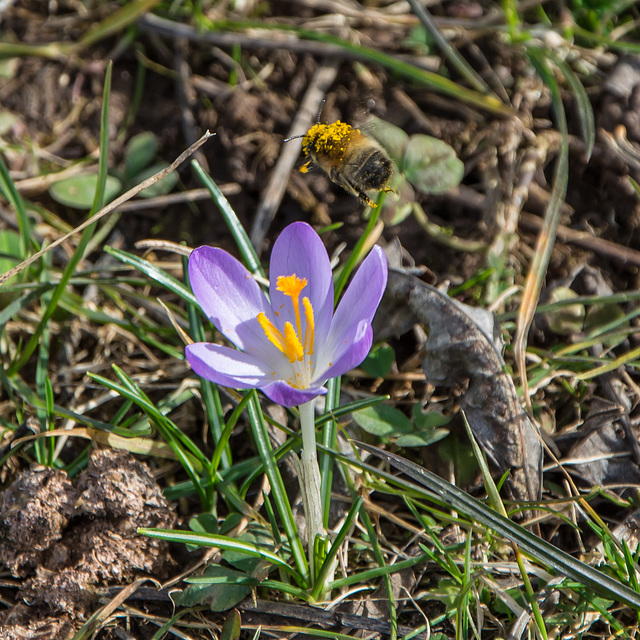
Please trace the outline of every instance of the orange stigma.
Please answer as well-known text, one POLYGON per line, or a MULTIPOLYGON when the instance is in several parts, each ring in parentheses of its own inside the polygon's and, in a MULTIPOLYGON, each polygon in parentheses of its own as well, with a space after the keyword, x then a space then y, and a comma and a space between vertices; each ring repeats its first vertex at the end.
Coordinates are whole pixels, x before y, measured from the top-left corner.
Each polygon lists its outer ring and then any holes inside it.
MULTIPOLYGON (((305 329, 303 333, 302 320, 300 309, 300 294, 307 285, 307 280, 294 275, 278 276, 276 289, 292 299, 295 321, 295 328, 291 322, 285 322, 283 332, 278 329, 267 317, 263 312, 257 315, 257 319, 267 338, 287 358, 290 363, 304 362, 305 368, 312 366, 310 357, 313 353, 315 333, 314 314, 312 306, 308 297, 304 297, 302 301, 304 311, 305 329)), ((296 379, 300 378, 300 371, 296 375, 296 379)))

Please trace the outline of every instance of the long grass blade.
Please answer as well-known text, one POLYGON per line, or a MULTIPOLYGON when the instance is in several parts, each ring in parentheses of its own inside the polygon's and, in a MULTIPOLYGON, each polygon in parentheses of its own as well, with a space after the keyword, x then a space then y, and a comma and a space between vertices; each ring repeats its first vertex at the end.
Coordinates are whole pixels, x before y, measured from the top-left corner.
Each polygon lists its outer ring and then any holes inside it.
POLYGON ((533 319, 548 265, 555 242, 557 229, 567 188, 569 169, 569 149, 567 123, 559 87, 547 64, 544 52, 537 49, 529 49, 529 56, 541 77, 550 88, 555 115, 562 138, 559 157, 556 166, 550 200, 544 218, 543 226, 537 239, 534 256, 526 281, 519 312, 514 342, 514 354, 524 394, 524 399, 531 414, 526 367, 526 346, 528 333, 533 319))
MULTIPOLYGON (((612 598, 640 611, 640 594, 606 574, 578 560, 498 513, 452 484, 447 482, 435 474, 399 456, 363 443, 357 443, 358 447, 386 461, 428 489, 423 495, 427 500, 433 501, 431 491, 456 511, 464 514, 473 521, 488 527, 501 535, 508 540, 515 542, 524 551, 539 561, 607 598, 612 598)), ((421 491, 418 487, 367 465, 358 465, 394 483, 398 483, 414 491, 421 491)))
POLYGON ((172 530, 139 528, 137 533, 154 538, 196 546, 213 547, 238 552, 248 556, 262 558, 281 568, 295 576, 296 572, 275 553, 269 551, 255 544, 234 539, 214 534, 189 532, 178 530, 172 530))
POLYGON ((477 91, 484 93, 493 93, 485 82, 468 63, 451 43, 447 40, 427 9, 424 5, 416 0, 408 0, 412 10, 416 15, 435 42, 442 53, 450 65, 477 91))
POLYGON ((233 236, 243 261, 248 270, 257 275, 265 277, 260 261, 250 240, 248 235, 230 204, 215 182, 210 177, 196 160, 192 160, 192 167, 205 186, 210 192, 214 201, 218 207, 229 230, 233 236))
POLYGON ((595 144, 596 136, 595 118, 592 105, 585 88, 575 73, 563 59, 553 52, 547 52, 549 58, 565 77, 569 86, 575 97, 578 111, 580 128, 585 145, 585 152, 586 160, 590 158, 595 144))
POLYGON ((293 558, 298 571, 305 583, 309 584, 310 580, 309 566, 304 551, 301 539, 297 529, 281 475, 274 459, 264 417, 258 399, 256 390, 249 391, 252 396, 247 406, 256 446, 271 487, 272 494, 288 540, 290 545, 293 558))
MULTIPOLYGON (((18 358, 9 369, 9 375, 16 373, 25 365, 34 351, 44 330, 55 311, 68 283, 84 254, 86 248, 96 228, 95 222, 85 229, 71 258, 65 268, 58 284, 54 290, 38 325, 18 358)), ((108 165, 109 133, 109 104, 112 70, 113 65, 111 61, 106 70, 101 117, 100 142, 100 154, 97 184, 93 205, 89 214, 89 219, 100 209, 104 197, 108 165)))

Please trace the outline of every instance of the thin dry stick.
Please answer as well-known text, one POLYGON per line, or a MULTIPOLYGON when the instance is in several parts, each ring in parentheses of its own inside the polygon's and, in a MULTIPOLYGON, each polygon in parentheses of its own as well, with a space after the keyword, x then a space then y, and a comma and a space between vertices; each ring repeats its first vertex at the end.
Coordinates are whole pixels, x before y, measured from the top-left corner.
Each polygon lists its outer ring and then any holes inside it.
MULTIPOLYGON (((211 200, 211 192, 205 188, 196 188, 191 190, 132 201, 124 204, 118 207, 119 211, 123 213, 132 211, 141 212, 150 209, 155 210, 178 204, 194 202, 202 200, 211 200)), ((218 185, 219 189, 226 196, 240 194, 240 186, 236 183, 226 183, 218 185)))
MULTIPOLYGON (((250 239, 256 251, 260 254, 261 246, 271 223, 279 206, 285 191, 289 175, 300 152, 301 143, 298 139, 283 146, 279 157, 271 176, 268 184, 263 193, 262 200, 253 223, 250 235, 250 239)), ((337 62, 333 60, 324 62, 317 70, 303 99, 299 110, 289 132, 290 137, 307 132, 317 117, 318 110, 327 91, 337 75, 337 62)))
POLYGON ((203 136, 180 155, 172 164, 145 180, 117 198, 94 215, 68 233, 53 242, 45 248, 31 256, 15 267, 0 276, 0 286, 41 257, 74 235, 113 211, 136 194, 160 180, 176 169, 208 140, 213 135, 207 130, 203 136))
MULTIPOLYGON (((518 164, 517 157, 523 136, 521 131, 511 129, 509 133, 508 150, 504 155, 509 163, 512 178, 504 186, 507 191, 505 201, 498 202, 495 210, 494 227, 497 232, 489 248, 490 264, 506 265, 515 245, 518 240, 517 231, 519 218, 523 207, 527 201, 529 188, 538 169, 546 158, 548 145, 540 144, 525 151, 518 164), (513 181, 513 175, 517 175, 517 183, 513 181)), ((496 293, 496 281, 491 293, 496 293)))
MULTIPOLYGON (((566 226, 558 225, 557 238, 560 242, 572 244, 583 248, 622 264, 628 264, 640 267, 640 251, 596 236, 589 232, 572 229, 566 226)), ((543 227, 543 220, 534 214, 523 212, 519 222, 520 226, 527 230, 538 231, 543 227)))
MULTIPOLYGON (((200 128, 196 125, 196 119, 193 113, 197 99, 195 90, 192 83, 191 70, 186 58, 188 47, 188 42, 185 38, 180 38, 175 42, 174 53, 174 61, 176 72, 175 83, 181 119, 184 138, 187 144, 197 139, 200 128)), ((202 152, 194 154, 197 161, 208 174, 209 171, 209 165, 206 158, 202 152)))
MULTIPOLYGON (((624 264, 640 266, 640 251, 596 236, 591 232, 577 230, 558 224, 557 237, 558 242, 576 245, 612 260, 624 264)), ((521 213, 518 222, 519 227, 530 231, 537 232, 543 227, 543 220, 537 212, 547 206, 550 194, 535 183, 530 183, 528 197, 525 208, 521 213)), ((468 187, 461 185, 444 196, 451 201, 472 209, 481 211, 485 209, 486 196, 468 187)), ((573 210, 565 203, 563 207, 563 213, 571 214, 573 210)), ((462 249, 468 251, 475 250, 472 243, 471 248, 467 246, 462 249)))
MULTIPOLYGON (((254 30, 250 32, 214 30, 203 32, 194 27, 147 13, 136 22, 137 27, 144 32, 175 38, 185 38, 192 42, 222 47, 238 46, 244 49, 254 50, 259 49, 286 51, 303 54, 308 53, 315 56, 330 56, 342 60, 355 60, 367 62, 369 58, 356 50, 350 50, 338 45, 328 42, 321 42, 309 40, 302 40, 289 34, 261 32, 254 30)), ((422 68, 426 68, 424 56, 394 55, 394 59, 406 61, 422 68)), ((389 17, 383 17, 384 24, 389 29, 389 17)), ((404 22, 403 17, 398 20, 404 22)))

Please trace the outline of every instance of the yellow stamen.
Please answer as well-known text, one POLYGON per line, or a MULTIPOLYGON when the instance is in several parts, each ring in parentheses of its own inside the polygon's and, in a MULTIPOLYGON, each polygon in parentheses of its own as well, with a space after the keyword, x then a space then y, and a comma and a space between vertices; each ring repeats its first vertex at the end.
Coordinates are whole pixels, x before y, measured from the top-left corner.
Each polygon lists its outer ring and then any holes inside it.
POLYGON ((294 328, 290 322, 286 322, 284 328, 285 349, 284 352, 291 363, 295 362, 296 360, 301 361, 304 354, 302 345, 294 328))
POLYGON ((304 278, 299 278, 294 274, 290 276, 278 276, 276 289, 291 298, 293 304, 296 322, 296 327, 299 335, 302 335, 301 323, 299 307, 299 296, 301 291, 307 284, 307 280, 304 278))
POLYGON ((315 328, 313 308, 308 297, 303 297, 303 304, 305 312, 306 323, 306 327, 304 349, 305 353, 309 355, 313 354, 315 328))
POLYGON ((272 344, 278 348, 281 352, 285 353, 285 338, 282 334, 266 316, 264 312, 260 312, 257 317, 257 319, 266 336, 272 344))
POLYGON ((292 302, 295 318, 295 325, 291 322, 285 322, 283 331, 279 330, 267 317, 264 312, 258 314, 257 319, 267 338, 276 348, 282 352, 291 364, 302 361, 304 371, 300 370, 297 364, 288 383, 297 388, 306 388, 310 382, 312 363, 309 357, 313 354, 315 334, 314 311, 309 298, 304 296, 302 303, 304 308, 305 330, 303 335, 299 301, 301 292, 307 285, 307 280, 293 275, 287 276, 279 276, 277 280, 277 290, 290 297, 292 302), (304 334, 304 347, 301 341, 304 334))

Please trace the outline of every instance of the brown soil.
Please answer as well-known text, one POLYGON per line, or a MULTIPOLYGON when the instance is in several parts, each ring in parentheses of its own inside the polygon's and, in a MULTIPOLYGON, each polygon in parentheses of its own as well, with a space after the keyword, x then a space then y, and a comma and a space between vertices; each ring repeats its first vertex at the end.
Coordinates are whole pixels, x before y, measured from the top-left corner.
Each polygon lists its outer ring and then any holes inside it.
MULTIPOLYGON (((246 43, 237 48, 159 35, 147 24, 127 46, 123 31, 75 54, 52 59, 36 56, 10 59, 0 78, 0 113, 9 112, 17 118, 0 136, 0 151, 42 234, 52 241, 69 225, 79 224, 86 214, 55 203, 44 185, 22 182, 97 155, 102 94, 107 60, 114 59, 109 118, 111 168, 123 163, 126 142, 137 133, 151 130, 159 140, 158 156, 170 162, 208 128, 216 134, 204 147, 199 160, 226 195, 245 228, 250 229, 294 118, 324 56, 302 39, 300 49, 246 43), (137 105, 137 82, 144 83, 137 105)), ((176 508, 165 500, 154 476, 176 470, 149 466, 122 452, 101 448, 92 450, 87 468, 74 478, 59 470, 37 467, 27 453, 13 456, 0 472, 3 485, 0 513, 0 561, 4 572, 0 638, 69 638, 112 593, 107 588, 126 585, 145 575, 162 582, 183 568, 166 544, 135 534, 138 527, 172 528, 177 522, 176 508)), ((451 145, 466 167, 462 186, 449 194, 417 197, 429 220, 461 240, 492 244, 504 230, 510 206, 518 216, 505 261, 516 285, 523 285, 551 188, 560 139, 554 123, 548 88, 531 73, 520 51, 490 37, 456 43, 487 81, 503 80, 519 120, 497 116, 404 80, 381 67, 344 58, 331 59, 338 73, 325 96, 322 121, 344 120, 355 125, 374 113, 408 132, 434 135, 451 145), (521 207, 513 189, 523 185, 521 207)), ((575 101, 568 90, 563 94, 571 140, 569 183, 559 236, 547 274, 543 300, 560 284, 584 296, 640 289, 640 201, 628 177, 640 182, 640 73, 637 58, 594 54, 586 84, 596 117, 597 143, 590 159, 585 156, 575 101)), ((53 347, 51 378, 57 404, 83 404, 102 393, 83 376, 89 370, 107 375, 113 361, 131 373, 148 376, 150 394, 178 386, 188 370, 163 353, 150 350, 133 337, 99 325, 92 328, 70 315, 56 318, 61 338, 53 347)), ((629 378, 620 375, 613 397, 610 384, 596 381, 584 390, 581 407, 559 385, 539 389, 533 401, 560 454, 573 456, 628 450, 619 422, 601 419, 603 400, 632 419, 638 399, 629 378), (583 420, 601 428, 597 438, 571 429, 583 420)), ((137 241, 152 239, 235 248, 232 239, 211 199, 125 212, 104 243, 138 254, 137 241)), ((336 17, 311 4, 270 2, 264 8, 268 15, 227 16, 210 7, 211 18, 271 19, 308 27, 331 24, 345 38, 358 37, 362 44, 434 65, 419 47, 404 43, 417 23, 413 16, 357 9, 336 17)), ((287 187, 262 247, 265 256, 281 229, 294 220, 342 222, 342 227, 323 236, 331 251, 344 241, 351 248, 364 229, 360 203, 319 172, 286 175, 287 187)), ((0 42, 77 42, 89 27, 116 10, 112 3, 95 3, 81 14, 74 2, 42 3, 25 0, 13 3, 2 15, 0 42)), ((405 262, 428 268, 424 281, 459 285, 488 265, 486 253, 457 250, 426 234, 412 216, 397 226, 386 226, 381 244, 401 243, 405 262)), ((429 397, 455 412, 464 383, 441 395, 423 383, 403 382, 381 386, 401 405, 403 401, 429 397)), ((585 485, 638 483, 637 462, 581 470, 585 485)), ((545 320, 535 320, 530 345, 550 350, 567 337, 554 334, 545 320)), ((390 337, 401 365, 419 367, 414 339, 390 337)), ((178 417, 186 433, 201 433, 201 409, 194 403, 178 417)), ((151 637, 158 628, 137 620, 130 637, 105 629, 98 638, 151 637)), ((5 200, 0 200, 0 229, 17 229, 16 216, 5 200)), ((203 186, 187 164, 181 169, 179 192, 203 186)), ((115 265, 97 246, 80 267, 115 265)), ((15 342, 26 342, 33 328, 15 323, 7 326, 15 342)), ((167 602, 147 602, 145 612, 171 615, 167 602)), ((71 244, 64 244, 51 257, 61 267, 71 254, 71 244)), ((30 388, 34 386, 35 355, 21 375, 30 388)), ((68 463, 82 450, 78 442, 67 446, 62 458, 68 463)), ((630 333, 619 352, 637 348, 637 334, 630 333)), ((483 11, 478 4, 456 3, 456 12, 483 11)), ((9 421, 9 405, 0 397, 0 416, 9 421)), ((91 416, 109 423, 109 409, 91 416)), ((508 302, 500 311, 514 311, 508 302)))

